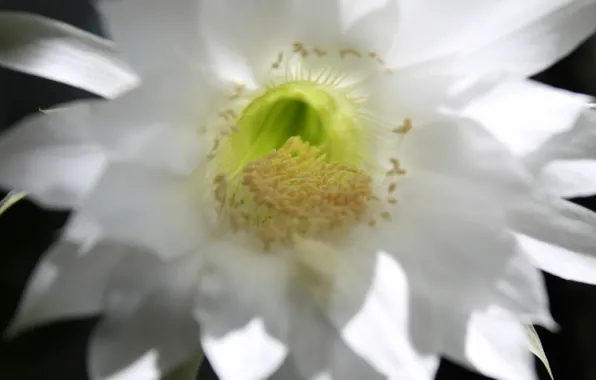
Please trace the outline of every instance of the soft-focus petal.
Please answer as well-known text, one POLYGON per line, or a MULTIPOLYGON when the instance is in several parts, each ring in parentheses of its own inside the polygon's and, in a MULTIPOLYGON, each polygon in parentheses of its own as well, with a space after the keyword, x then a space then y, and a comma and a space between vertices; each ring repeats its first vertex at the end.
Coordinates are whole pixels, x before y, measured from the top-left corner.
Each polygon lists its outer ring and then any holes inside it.
POLYGON ((539 148, 552 137, 571 128, 580 114, 586 107, 586 102, 591 98, 587 96, 558 89, 531 81, 516 81, 501 84, 485 95, 473 101, 461 112, 466 116, 478 122, 513 153, 517 156, 524 156, 539 148))
POLYGON ((146 166, 122 163, 110 165, 92 193, 86 200, 82 208, 71 220, 69 229, 77 229, 79 224, 84 224, 90 221, 98 226, 101 234, 108 239, 121 240, 134 243, 152 250, 164 258, 179 256, 197 248, 206 231, 201 224, 197 196, 183 178, 146 166))
POLYGON ((542 273, 534 264, 528 255, 523 249, 523 245, 518 241, 520 250, 519 254, 515 255, 508 264, 504 276, 497 283, 497 297, 493 302, 497 305, 511 311, 521 318, 525 318, 529 322, 540 324, 550 327, 554 324, 549 311, 548 297, 542 273))
POLYGON ((377 0, 364 2, 359 0, 337 0, 341 5, 341 11, 340 13, 343 17, 343 39, 345 44, 350 45, 345 47, 353 48, 367 52, 375 52, 381 57, 385 57, 393 43, 396 35, 395 19, 398 12, 398 1, 394 0, 377 0))
POLYGON ((558 134, 553 136, 538 149, 524 159, 537 178, 540 186, 546 189, 552 194, 562 197, 578 197, 591 195, 596 193, 596 155, 594 147, 596 140, 596 112, 585 107, 574 125, 563 130, 558 134))
MULTIPOLYGON (((378 380, 386 378, 370 366, 360 352, 353 351, 340 336, 338 330, 332 325, 323 311, 315 305, 311 297, 300 284, 294 284, 295 286, 291 291, 290 300, 289 324, 287 342, 290 351, 289 357, 293 362, 296 369, 303 379, 323 379, 336 380, 352 378, 378 380)), ((353 335, 366 332, 354 327, 353 335)), ((367 330, 371 326, 360 326, 367 330)))
MULTIPOLYGON (((463 311, 469 311, 485 305, 494 295, 494 285, 505 273, 508 263, 517 252, 515 240, 506 230, 504 211, 491 195, 445 177, 418 174, 407 181, 401 182, 397 193, 398 203, 390 225, 384 229, 379 244, 399 262, 406 271, 413 296, 428 299, 439 308, 453 303, 463 311), (465 238, 465 245, 460 240, 465 238)), ((414 315, 413 338, 419 347, 426 350, 432 349, 437 344, 425 334, 424 324, 418 324, 418 319, 414 315)), ((412 307, 422 313, 423 320, 427 321, 426 332, 441 327, 441 323, 430 317, 436 311, 433 307, 413 302, 412 307), (432 314, 424 315, 425 311, 432 314)))
POLYGON ((293 33, 292 37, 299 41, 324 47, 336 45, 341 40, 341 30, 342 24, 341 15, 341 1, 335 0, 321 2, 316 0, 304 0, 302 1, 293 1, 294 5, 292 10, 293 18, 291 22, 293 33))
POLYGON ((532 260, 536 266, 545 271, 567 280, 575 281, 587 284, 596 285, 596 257, 592 254, 582 254, 523 235, 519 234, 518 238, 532 260))
POLYGON ((487 310, 473 313, 468 325, 466 348, 467 358, 471 364, 485 375, 502 380, 528 380, 537 379, 534 364, 534 359, 529 347, 525 327, 523 323, 510 313, 498 307, 489 307, 487 310))
POLYGON ((403 152, 400 157, 400 164, 406 170, 412 173, 413 180, 427 172, 442 176, 451 181, 463 181, 462 186, 477 187, 500 198, 502 202, 509 202, 512 196, 524 195, 529 190, 531 181, 530 177, 516 159, 511 154, 477 123, 471 120, 454 118, 439 121, 419 126, 414 125, 412 130, 407 134, 402 146, 403 152))
POLYGON ((521 245, 539 268, 566 279, 596 284, 596 214, 589 210, 564 200, 554 197, 542 196, 535 201, 522 204, 511 215, 511 223, 515 230, 526 236, 518 236, 521 245))
POLYGON ((556 0, 547 4, 542 0, 536 0, 523 3, 534 6, 532 10, 527 10, 527 14, 523 16, 523 9, 517 2, 509 1, 509 5, 502 8, 502 19, 493 24, 485 21, 484 28, 498 27, 502 32, 487 41, 474 41, 470 52, 465 52, 452 69, 461 72, 476 72, 480 74, 497 71, 504 71, 519 78, 531 76, 545 69, 568 54, 593 33, 596 28, 593 21, 596 17, 596 3, 592 0, 568 0, 564 1, 556 0), (511 17, 512 12, 516 15, 511 17), (507 24, 507 28, 502 27, 507 24))
POLYGON ((295 263, 302 285, 345 341, 348 347, 365 360, 377 371, 391 377, 432 378, 434 370, 426 365, 433 359, 416 351, 409 341, 409 297, 410 293, 399 264, 383 252, 379 251, 378 231, 367 226, 362 226, 351 231, 350 234, 332 246, 309 239, 296 239, 295 263))
POLYGON ((200 48, 198 23, 199 11, 199 0, 100 0, 97 5, 106 24, 106 34, 111 37, 122 50, 125 57, 143 77, 153 70, 166 67, 179 61, 184 61, 197 55, 200 48))
MULTIPOLYGON (((221 0, 203 2, 201 7, 199 25, 205 47, 210 59, 211 68, 223 79, 240 82, 250 87, 254 86, 259 83, 265 71, 271 67, 268 61, 275 62, 279 47, 288 48, 293 41, 289 33, 289 22, 292 18, 290 12, 292 4, 292 0, 281 0, 272 2, 265 0, 249 0, 243 1, 221 0)), ((322 8, 332 2, 321 2, 322 8)), ((310 16, 318 14, 320 8, 313 14, 311 9, 310 16)))
POLYGON ((198 326, 191 316, 198 276, 200 259, 193 253, 165 264, 145 258, 133 257, 129 258, 113 273, 113 277, 104 299, 105 315, 92 334, 88 356, 89 370, 91 379, 120 379, 134 371, 139 374, 134 378, 153 379, 160 379, 163 374, 178 366, 193 355, 200 354, 198 326), (163 326, 165 321, 171 327, 163 326), (132 268, 134 277, 130 278, 132 268))
POLYGON ((222 380, 258 380, 270 377, 284 359, 287 353, 285 346, 267 332, 261 320, 255 319, 246 325, 221 336, 204 335, 201 340, 205 353, 218 376, 222 380))
POLYGON ((444 70, 469 74, 486 74, 497 71, 505 71, 518 77, 529 76, 547 67, 567 54, 593 32, 596 13, 596 4, 591 0, 537 0, 527 1, 522 4, 515 0, 478 2, 471 0, 459 0, 448 4, 438 0, 422 2, 413 0, 402 2, 398 22, 400 32, 393 50, 392 66, 402 66, 451 56, 451 63, 444 66, 444 70), (467 32, 474 29, 474 33, 467 32))
POLYGON ((455 78, 432 71, 423 66, 415 66, 397 70, 391 75, 381 72, 370 81, 371 91, 366 104, 367 108, 377 119, 398 125, 406 118, 411 118, 417 124, 438 117, 436 114, 440 106, 447 102, 450 90, 455 83, 455 78))
POLYGON ((548 164, 540 170, 537 180, 540 186, 550 193, 565 198, 586 197, 596 194, 596 160, 559 160, 548 164))
POLYGON ((465 312, 454 307, 441 313, 445 325, 442 336, 445 357, 467 367, 475 370, 491 378, 507 380, 514 380, 535 379, 533 356, 530 351, 526 335, 525 325, 512 313, 496 305, 491 305, 484 308, 470 312, 465 312))
POLYGON ((37 15, 20 12, 0 11, 0 65, 12 69, 60 82, 92 92, 107 98, 114 98, 128 91, 138 84, 138 78, 120 57, 113 44, 108 41, 62 22, 37 15))
POLYGON ((356 266, 357 261, 351 261, 351 273, 344 273, 344 276, 338 276, 335 302, 329 305, 327 312, 330 318, 342 332, 342 336, 355 352, 369 362, 378 371, 391 378, 432 379, 435 373, 427 367, 426 363, 431 357, 422 355, 415 350, 409 339, 410 318, 408 284, 403 270, 395 260, 386 253, 363 252, 376 258, 374 265, 374 272, 370 274, 361 272, 361 268, 356 266), (365 299, 361 301, 349 293, 368 277, 372 276, 370 287, 365 299), (361 310, 353 310, 353 302, 362 302, 361 310), (343 321, 343 326, 338 323, 350 315, 354 314, 347 320, 343 321), (351 279, 355 284, 348 284, 351 279))
POLYGON ((287 326, 288 311, 285 297, 288 278, 288 269, 283 257, 257 254, 246 249, 232 241, 222 241, 203 248, 204 260, 196 301, 195 316, 201 325, 203 346, 206 355, 221 380, 256 380, 265 378, 273 373, 286 357, 287 349, 280 339, 287 326))
POLYGON ((33 199, 51 207, 73 207, 92 189, 103 169, 106 159, 105 154, 99 145, 93 142, 88 125, 88 115, 89 109, 86 104, 67 104, 64 109, 51 110, 43 114, 34 115, 27 118, 0 137, 0 184, 5 187, 28 192, 33 199))
POLYGON ((109 150, 113 159, 136 162, 161 167, 183 174, 187 174, 193 171, 202 155, 198 127, 214 95, 213 90, 203 79, 199 68, 183 64, 173 64, 167 68, 146 77, 142 86, 127 94, 110 102, 94 103, 90 110, 90 123, 94 137, 109 150))
POLYGON ((113 269, 117 266, 126 254, 132 255, 141 254, 134 247, 104 242, 100 243, 87 252, 81 247, 76 244, 63 240, 53 246, 46 254, 31 276, 21 300, 19 307, 9 330, 9 334, 14 334, 26 328, 64 318, 73 318, 97 314, 102 310, 102 299, 111 279, 113 269))
POLYGON ((390 67, 402 67, 435 59, 453 53, 456 49, 461 47, 466 38, 468 31, 477 26, 478 22, 490 15, 488 3, 471 0, 455 0, 448 3, 440 0, 431 0, 425 1, 408 0, 400 1, 395 23, 398 33, 389 60, 390 67))
POLYGON ((322 49, 337 47, 348 49, 355 49, 363 53, 374 52, 383 58, 392 44, 396 33, 395 20, 397 12, 398 2, 394 0, 377 0, 364 2, 355 0, 334 0, 321 2, 316 0, 300 0, 294 2, 290 22, 292 26, 293 38, 309 46, 313 45, 322 49))

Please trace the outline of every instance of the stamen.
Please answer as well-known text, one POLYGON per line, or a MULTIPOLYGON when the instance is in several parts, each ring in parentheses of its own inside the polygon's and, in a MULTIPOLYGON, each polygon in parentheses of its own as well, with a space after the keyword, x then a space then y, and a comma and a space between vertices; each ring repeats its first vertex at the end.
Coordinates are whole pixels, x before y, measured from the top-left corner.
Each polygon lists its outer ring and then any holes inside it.
POLYGON ((408 118, 406 118, 401 126, 398 127, 392 130, 393 133, 401 134, 405 134, 409 132, 412 128, 412 120, 408 118))
POLYGON ((320 149, 302 141, 299 137, 291 137, 278 151, 274 151, 263 158, 255 160, 246 166, 237 179, 231 180, 236 186, 230 186, 223 176, 218 175, 214 181, 214 197, 220 204, 233 228, 253 232, 261 241, 266 251, 273 244, 279 242, 288 242, 296 233, 300 236, 315 236, 347 226, 362 219, 367 210, 367 203, 373 199, 371 177, 362 171, 340 163, 326 161, 320 149))
POLYGON ((361 57, 361 53, 358 51, 354 49, 341 49, 340 51, 340 55, 341 59, 343 59, 347 56, 350 55, 354 55, 354 56, 359 58, 361 57))

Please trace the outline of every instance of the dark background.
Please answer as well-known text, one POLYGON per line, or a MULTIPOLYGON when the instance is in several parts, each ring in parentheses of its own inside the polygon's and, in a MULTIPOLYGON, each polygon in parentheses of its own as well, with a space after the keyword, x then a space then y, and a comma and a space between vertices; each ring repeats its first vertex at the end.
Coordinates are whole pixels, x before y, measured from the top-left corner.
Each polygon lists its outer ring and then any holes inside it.
MULTIPOLYGON (((0 342, 0 380, 85 380, 86 339, 98 318, 62 322, 32 330, 13 340, 0 342)), ((596 380, 596 291, 594 287, 563 280, 545 274, 553 316, 561 327, 560 333, 554 334, 539 329, 556 380, 596 380)), ((57 238, 57 233, 68 217, 68 212, 48 212, 26 201, 22 201, 0 217, 0 331, 4 330, 13 314, 27 278, 44 250, 57 238)), ((0 126, 3 131, 27 114, 65 101, 93 97, 89 93, 50 81, 0 69, 0 126)), ((546 71, 536 76, 537 80, 559 87, 596 96, 596 35, 569 56, 546 71)), ((26 10, 58 19, 103 36, 100 21, 89 0, 0 0, 0 9, 26 10)), ((437 380, 479 380, 488 378, 470 372, 448 361, 442 361, 437 380)), ((203 365, 197 379, 217 379, 208 365, 203 365)), ((596 211, 596 198, 577 199, 575 201, 596 211)), ((542 379, 549 379, 540 363, 536 362, 542 379)))

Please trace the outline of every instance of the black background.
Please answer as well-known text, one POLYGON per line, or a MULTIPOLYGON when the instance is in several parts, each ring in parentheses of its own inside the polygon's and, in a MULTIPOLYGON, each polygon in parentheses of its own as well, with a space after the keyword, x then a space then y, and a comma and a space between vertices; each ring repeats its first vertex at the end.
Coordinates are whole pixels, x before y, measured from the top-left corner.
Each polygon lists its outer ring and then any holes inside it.
MULTIPOLYGON (((86 380, 85 362, 87 338, 98 318, 60 322, 32 330, 13 340, 0 342, 0 380, 86 380)), ((556 380, 596 380, 596 291, 594 287, 562 280, 545 273, 553 317, 561 326, 561 332, 554 334, 539 330, 556 380)), ((57 238, 58 231, 68 217, 68 212, 48 212, 26 201, 22 201, 0 217, 0 331, 4 330, 13 314, 27 278, 44 250, 57 238)), ((27 114, 65 101, 93 97, 83 91, 50 81, 0 69, 0 125, 3 131, 27 114)), ((596 37, 593 37, 568 57, 546 71, 536 76, 537 80, 559 87, 596 96, 596 37)), ((97 14, 88 0, 0 0, 0 9, 26 10, 58 19, 100 35, 104 34, 97 14)), ((470 372, 448 361, 442 361, 437 379, 478 380, 487 378, 470 372)), ((203 380, 216 378, 209 366, 204 364, 197 378, 203 380)), ((595 198, 575 201, 596 211, 595 198)), ((541 365, 537 363, 542 379, 549 379, 541 365)))

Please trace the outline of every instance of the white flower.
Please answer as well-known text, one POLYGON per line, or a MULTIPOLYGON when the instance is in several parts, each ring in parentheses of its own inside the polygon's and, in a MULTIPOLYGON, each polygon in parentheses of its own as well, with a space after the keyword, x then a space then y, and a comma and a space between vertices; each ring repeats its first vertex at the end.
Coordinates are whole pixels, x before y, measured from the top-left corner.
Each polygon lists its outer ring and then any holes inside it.
POLYGON ((441 354, 490 376, 506 380, 535 379, 523 323, 551 323, 539 267, 569 278, 596 284, 596 216, 558 197, 595 192, 595 178, 578 175, 576 168, 594 169, 595 123, 586 106, 588 97, 557 90, 523 79, 562 57, 593 30, 596 1, 430 1, 212 0, 131 0, 100 3, 110 30, 144 80, 144 86, 113 102, 86 102, 25 120, 0 143, 0 179, 4 185, 27 191, 44 206, 76 208, 63 239, 47 255, 31 280, 12 331, 56 318, 102 312, 106 315, 91 338, 89 364, 92 378, 155 378, 203 348, 221 379, 432 379, 441 354))

